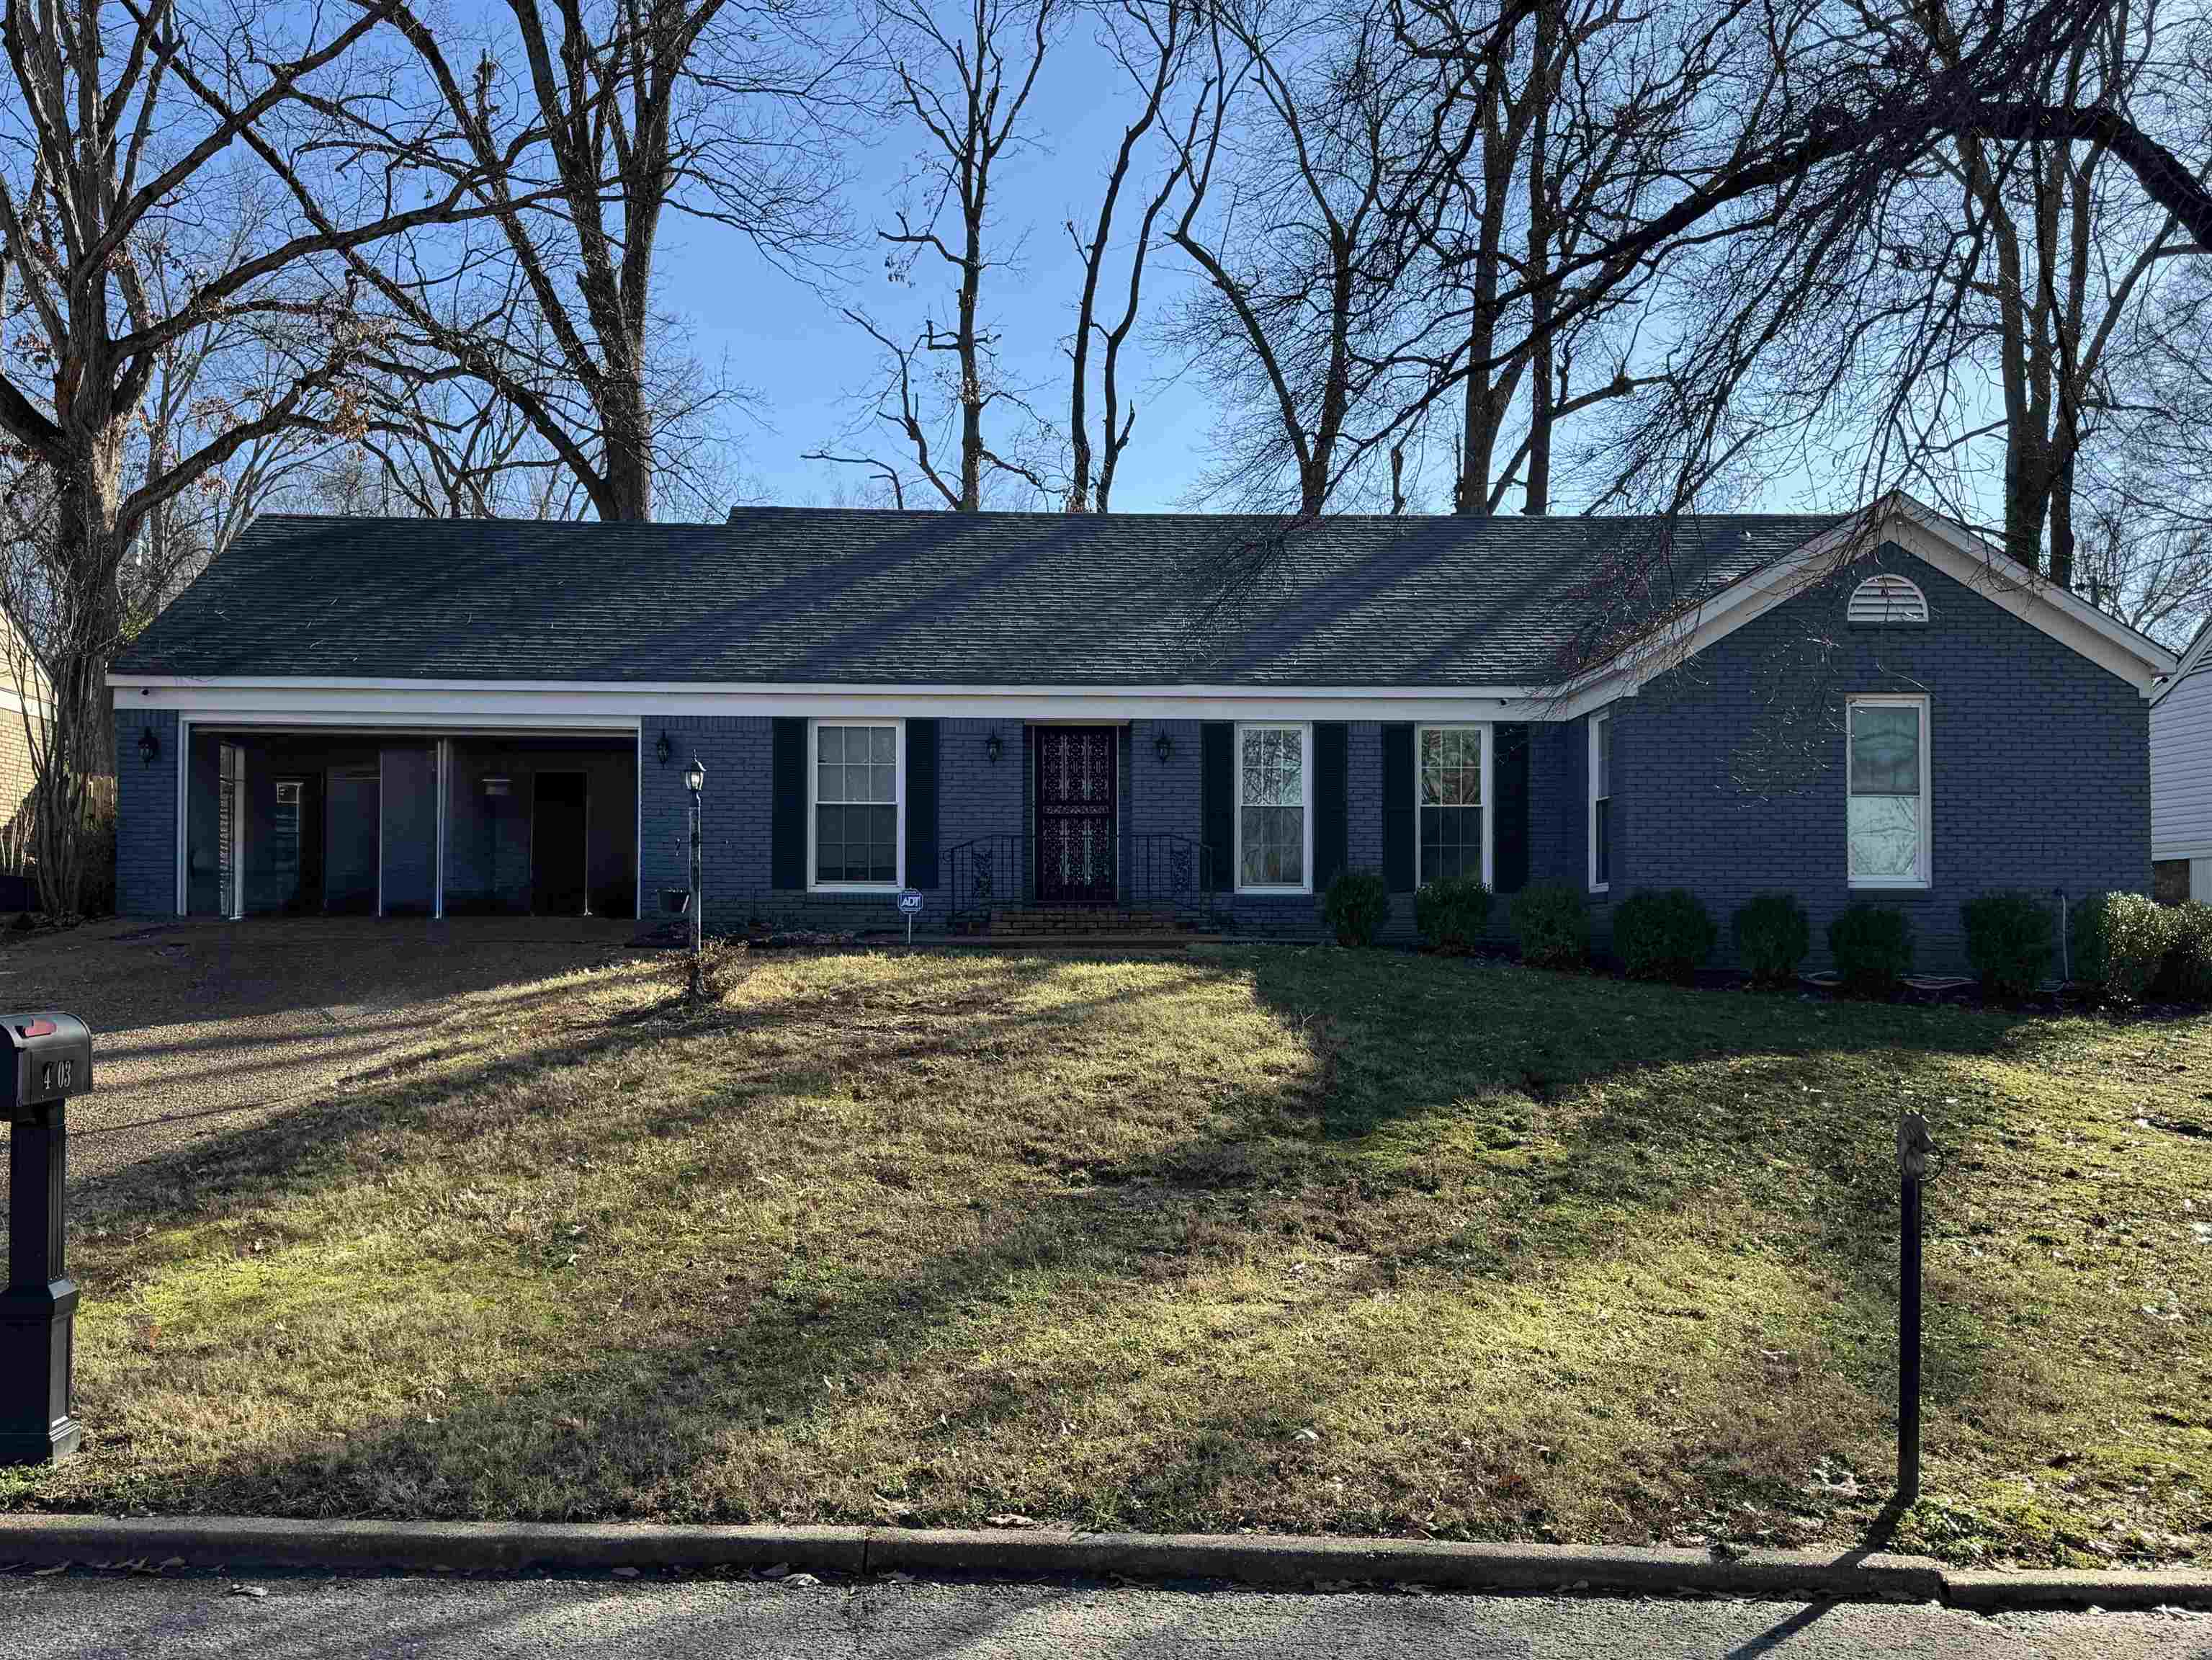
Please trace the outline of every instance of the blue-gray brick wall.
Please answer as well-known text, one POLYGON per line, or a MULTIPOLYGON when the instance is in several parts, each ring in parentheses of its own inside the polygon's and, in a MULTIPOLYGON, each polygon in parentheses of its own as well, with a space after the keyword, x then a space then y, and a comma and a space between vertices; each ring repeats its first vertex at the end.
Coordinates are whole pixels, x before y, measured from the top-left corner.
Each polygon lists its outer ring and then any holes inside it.
POLYGON ((117 876, 118 911, 126 915, 174 915, 177 909, 177 768, 182 763, 176 714, 166 710, 135 709, 118 705, 115 718, 118 794, 117 876), (141 733, 151 729, 161 749, 152 763, 143 762, 137 752, 141 733))
POLYGON ((1909 573, 1927 595, 1932 620, 1925 626, 1845 627, 1844 605, 1864 569, 1850 569, 1768 612, 1613 706, 1614 900, 1637 888, 1692 887, 1721 924, 1725 959, 1729 918, 1752 894, 1772 888, 1795 891, 1812 915, 1814 967, 1826 965, 1826 926, 1854 897, 1902 908, 1913 920, 1920 970, 1964 971, 1960 903, 1987 889, 2148 891, 2150 874, 2148 704, 2134 687, 1962 584, 1890 547, 1875 556, 1909 573), (1844 708, 1850 694, 1923 693, 1929 698, 1934 884, 1927 890, 1852 892, 1846 881, 1844 708))
POLYGON ((640 861, 643 908, 648 918, 663 914, 663 891, 688 888, 690 800, 684 778, 686 763, 696 756, 706 769, 702 805, 703 921, 709 932, 731 933, 770 916, 772 823, 771 767, 772 723, 766 716, 653 718, 646 721, 640 788, 640 861), (664 766, 653 756, 657 738, 665 730, 671 742, 672 759, 664 766))
POLYGON ((963 718, 941 720, 939 725, 939 861, 936 890, 927 895, 921 924, 941 926, 951 902, 951 864, 957 847, 977 838, 994 838, 989 849, 994 859, 1012 858, 1010 896, 1027 894, 1030 843, 1024 808, 1025 749, 1024 726, 1019 721, 963 718), (994 734, 1000 739, 1000 758, 991 761, 987 744, 994 734))

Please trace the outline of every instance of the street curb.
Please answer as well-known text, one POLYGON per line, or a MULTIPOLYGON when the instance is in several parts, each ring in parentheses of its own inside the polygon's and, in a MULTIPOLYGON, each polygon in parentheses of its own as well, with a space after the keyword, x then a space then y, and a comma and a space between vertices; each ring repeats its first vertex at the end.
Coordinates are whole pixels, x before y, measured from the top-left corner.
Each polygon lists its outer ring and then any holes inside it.
POLYGON ((788 1567, 837 1573, 1214 1579, 1274 1586, 1385 1580, 1470 1590, 1693 1592, 1742 1596, 1793 1594, 1855 1600, 1929 1600, 1942 1595, 1942 1567, 1929 1560, 1898 1556, 1759 1551, 1725 1559, 1700 1551, 1258 1535, 1191 1535, 875 1528, 687 1526, 619 1523, 399 1523, 239 1517, 129 1518, 20 1513, 0 1516, 0 1560, 53 1562, 178 1561, 187 1566, 513 1572, 526 1568, 788 1567))
POLYGON ((790 1566, 854 1574, 866 1572, 866 1529, 823 1527, 696 1527, 645 1524, 316 1521, 248 1517, 127 1518, 20 1513, 0 1516, 0 1559, 37 1562, 177 1561, 191 1567, 266 1567, 511 1572, 534 1566, 573 1569, 790 1566))
POLYGON ((2014 1572, 1952 1571, 1946 1572, 1946 1600, 1958 1608, 1985 1612, 2034 1608, 2097 1608, 2107 1610, 2145 1609, 2163 1607, 2212 1608, 2212 1568, 2130 1572, 2051 1570, 2014 1572))
POLYGON ((1729 1559, 1687 1549, 1480 1544, 1446 1541, 1263 1535, 1186 1535, 879 1529, 870 1532, 868 1571, 1021 1576, 1113 1575, 1135 1579, 1205 1578, 1278 1586, 1379 1581, 1498 1592, 1620 1591, 1753 1596, 1793 1593, 1855 1600, 1929 1600, 1942 1594, 1941 1566, 1932 1560, 1899 1556, 1756 1551, 1729 1559))
POLYGON ((449 1522, 307 1521, 251 1517, 115 1517, 22 1512, 0 1515, 0 1562, 176 1565, 200 1568, 511 1572, 533 1568, 583 1571, 784 1567, 835 1574, 1212 1580, 1278 1587, 1382 1582, 1498 1593, 1632 1593, 1869 1602, 1943 1602, 1962 1608, 2212 1607, 2212 1570, 2125 1572, 1955 1571, 1928 1558, 1888 1554, 1753 1551, 1726 1557, 1682 1548, 1491 1544, 1341 1537, 1074 1533, 1056 1530, 449 1522))

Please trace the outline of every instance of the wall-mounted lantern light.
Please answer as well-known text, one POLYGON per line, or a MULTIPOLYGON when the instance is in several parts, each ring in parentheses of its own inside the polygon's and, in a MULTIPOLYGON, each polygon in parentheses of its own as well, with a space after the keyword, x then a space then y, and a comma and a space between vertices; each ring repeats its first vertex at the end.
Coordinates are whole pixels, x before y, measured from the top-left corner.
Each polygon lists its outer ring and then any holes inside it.
POLYGON ((654 745, 654 753, 659 764, 665 768, 672 757, 672 746, 667 732, 664 730, 659 736, 654 745))
POLYGON ((988 735, 985 745, 987 761, 992 764, 997 764, 1002 751, 1002 744, 999 733, 994 730, 988 735))
POLYGON ((1173 741, 1169 733, 1163 728, 1157 734, 1154 746, 1157 757, 1162 764, 1168 763, 1173 753, 1173 741))
POLYGON ((149 727, 143 728, 137 747, 143 763, 150 764, 156 759, 160 752, 159 741, 153 729, 149 727))

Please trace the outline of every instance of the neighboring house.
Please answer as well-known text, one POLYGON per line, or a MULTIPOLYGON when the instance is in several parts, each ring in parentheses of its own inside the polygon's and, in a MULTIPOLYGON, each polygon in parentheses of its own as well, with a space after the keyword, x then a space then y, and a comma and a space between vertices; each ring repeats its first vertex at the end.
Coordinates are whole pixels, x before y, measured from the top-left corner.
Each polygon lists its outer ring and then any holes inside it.
POLYGON ((2212 902, 2212 660, 2206 656, 2212 642, 2212 621, 2200 629, 2181 656, 2177 670, 2154 692, 2151 706, 2152 841, 2157 897, 2171 903, 2190 899, 2212 902))
POLYGON ((24 879, 31 852, 30 801, 37 777, 30 734, 33 727, 43 735, 49 708, 46 679, 11 623, 0 617, 0 907, 27 907, 36 901, 24 879))
POLYGON ((2173 657, 2063 591, 1998 568, 1988 546, 1901 497, 1863 517, 1652 520, 1342 518, 1307 524, 1176 515, 956 514, 746 508, 716 526, 261 518, 118 662, 122 905, 135 913, 577 911, 655 915, 687 879, 687 762, 702 761, 707 924, 891 928, 902 886, 923 891, 925 927, 1054 904, 1206 915, 1241 933, 1312 938, 1328 879, 1348 866, 1381 871, 1402 934, 1416 886, 1443 873, 1480 875, 1503 894, 1542 881, 1587 891, 1597 913, 1637 888, 1689 886, 1722 921, 1755 891, 1794 891, 1821 927, 1855 897, 1906 907, 1929 967, 1957 964, 1960 901, 1990 888, 2143 890, 2151 878, 2148 701, 2173 657), (1571 676, 1559 666, 1666 569, 1682 599, 1644 607, 1672 620, 1644 645, 1571 676), (1231 603, 1206 604, 1220 569, 1274 541, 1289 550, 1231 603))

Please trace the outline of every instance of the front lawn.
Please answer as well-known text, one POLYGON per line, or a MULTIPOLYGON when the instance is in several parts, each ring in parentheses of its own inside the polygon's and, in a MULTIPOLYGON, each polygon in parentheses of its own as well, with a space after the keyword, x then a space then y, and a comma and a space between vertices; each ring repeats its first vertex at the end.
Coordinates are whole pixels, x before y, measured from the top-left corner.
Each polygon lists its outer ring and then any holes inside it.
POLYGON ((2031 1561, 2211 1558, 2212 1019, 2128 1025, 1668 989, 1396 954, 1271 949, 1155 960, 757 954, 708 1015, 672 1016, 659 968, 635 963, 465 998, 405 1060, 259 1126, 88 1183, 75 1249, 85 1456, 56 1471, 0 1476, 0 1505, 320 1515, 1004 1523, 1624 1541, 1858 1542, 1887 1496, 1893 1455, 1894 1109, 1923 1106, 1943 1152, 1929 1195, 1928 1499, 1905 1518, 1897 1542, 1954 1558, 2031 1561))

